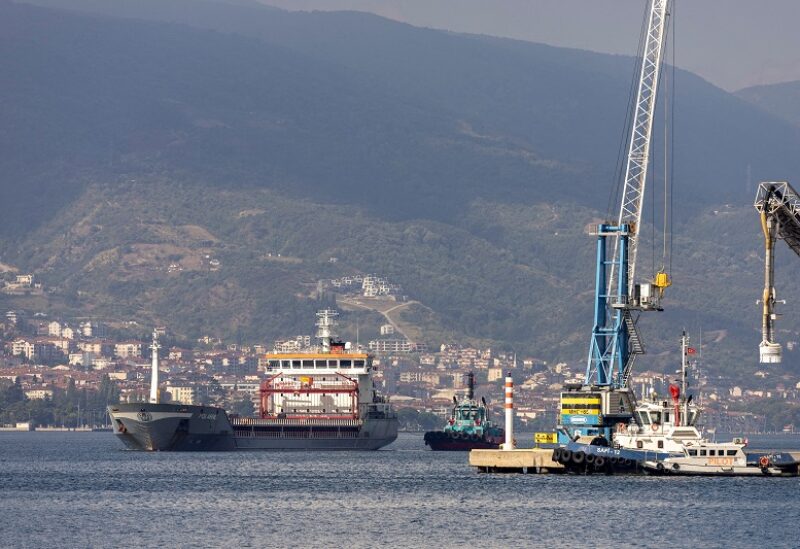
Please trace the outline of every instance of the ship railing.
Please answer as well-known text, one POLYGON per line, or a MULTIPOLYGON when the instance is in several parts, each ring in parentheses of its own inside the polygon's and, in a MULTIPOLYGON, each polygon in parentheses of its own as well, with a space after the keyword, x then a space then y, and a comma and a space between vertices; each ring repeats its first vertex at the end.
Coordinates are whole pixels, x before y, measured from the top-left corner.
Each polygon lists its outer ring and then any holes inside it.
POLYGON ((231 419, 231 423, 235 426, 285 426, 289 427, 304 426, 328 426, 357 427, 362 425, 363 421, 359 419, 330 417, 326 418, 262 418, 240 417, 231 419))
POLYGON ((359 430, 354 430, 339 431, 335 430, 326 430, 316 431, 312 429, 301 431, 282 430, 270 431, 257 431, 249 429, 235 429, 235 436, 238 438, 258 438, 281 439, 318 439, 322 438, 329 439, 350 439, 359 437, 359 430))

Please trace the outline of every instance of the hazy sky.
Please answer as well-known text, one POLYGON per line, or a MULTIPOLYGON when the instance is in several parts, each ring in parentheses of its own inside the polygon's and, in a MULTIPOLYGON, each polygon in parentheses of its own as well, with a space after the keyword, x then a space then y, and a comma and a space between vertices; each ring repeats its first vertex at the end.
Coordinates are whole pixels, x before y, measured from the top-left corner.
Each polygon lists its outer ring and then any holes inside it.
MULTIPOLYGON (((646 0, 261 0, 265 3, 291 10, 352 10, 367 11, 411 24, 465 32, 495 35, 610 53, 635 54, 646 0)), ((676 39, 677 65, 699 74, 718 86, 731 90, 753 85, 795 80, 800 80, 800 0, 674 0, 673 5, 676 39)))

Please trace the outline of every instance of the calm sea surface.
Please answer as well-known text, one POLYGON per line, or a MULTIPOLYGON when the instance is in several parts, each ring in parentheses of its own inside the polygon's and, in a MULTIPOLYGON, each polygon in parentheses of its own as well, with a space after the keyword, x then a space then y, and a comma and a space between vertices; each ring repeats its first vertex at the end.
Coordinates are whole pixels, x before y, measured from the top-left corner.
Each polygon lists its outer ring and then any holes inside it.
MULTIPOLYGON (((800 478, 755 478, 751 479, 478 474, 467 465, 467 454, 427 452, 419 434, 402 434, 396 443, 378 452, 151 453, 126 452, 111 433, 0 433, 0 547, 443 547, 800 547, 800 478)), ((800 437, 751 438, 751 446, 800 448, 800 437)))

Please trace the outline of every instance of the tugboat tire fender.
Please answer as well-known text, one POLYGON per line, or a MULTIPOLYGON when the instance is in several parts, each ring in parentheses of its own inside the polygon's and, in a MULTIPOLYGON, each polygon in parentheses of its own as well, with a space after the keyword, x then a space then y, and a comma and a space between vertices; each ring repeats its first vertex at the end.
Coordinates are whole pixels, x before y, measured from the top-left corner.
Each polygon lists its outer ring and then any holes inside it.
POLYGON ((589 453, 585 455, 585 460, 587 464, 591 464, 594 463, 597 457, 593 454, 589 453))
POLYGON ((600 468, 604 467, 605 465, 605 460, 602 456, 598 456, 594 461, 595 465, 595 467, 600 468))
POLYGON ((586 454, 582 451, 578 451, 578 452, 573 453, 571 457, 572 461, 576 464, 582 464, 586 458, 586 454))

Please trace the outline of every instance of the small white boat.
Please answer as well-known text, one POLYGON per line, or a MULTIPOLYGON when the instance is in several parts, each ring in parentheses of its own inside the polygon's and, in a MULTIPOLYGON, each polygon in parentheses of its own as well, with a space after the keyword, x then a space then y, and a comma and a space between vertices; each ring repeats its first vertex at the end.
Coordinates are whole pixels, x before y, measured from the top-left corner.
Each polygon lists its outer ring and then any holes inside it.
POLYGON ((798 472, 798 464, 789 453, 745 453, 746 442, 738 439, 728 443, 721 443, 702 441, 698 444, 686 443, 683 455, 669 457, 659 460, 651 460, 643 462, 643 467, 647 472, 663 474, 721 476, 751 476, 756 475, 779 476, 796 476, 798 472))

